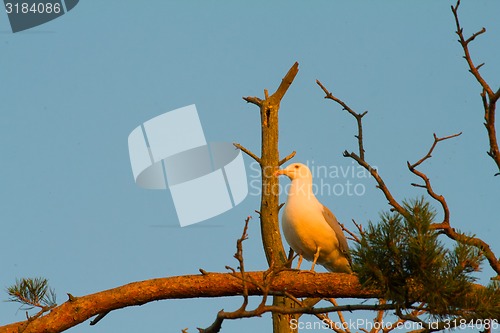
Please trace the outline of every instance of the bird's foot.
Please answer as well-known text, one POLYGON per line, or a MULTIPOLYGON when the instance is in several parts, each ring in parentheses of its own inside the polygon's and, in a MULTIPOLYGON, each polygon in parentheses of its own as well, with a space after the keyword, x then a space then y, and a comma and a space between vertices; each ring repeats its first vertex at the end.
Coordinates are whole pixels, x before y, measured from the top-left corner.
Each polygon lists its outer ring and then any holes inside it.
POLYGON ((317 273, 313 270, 315 269, 310 269, 312 270, 299 270, 299 274, 306 273, 315 274, 317 273))

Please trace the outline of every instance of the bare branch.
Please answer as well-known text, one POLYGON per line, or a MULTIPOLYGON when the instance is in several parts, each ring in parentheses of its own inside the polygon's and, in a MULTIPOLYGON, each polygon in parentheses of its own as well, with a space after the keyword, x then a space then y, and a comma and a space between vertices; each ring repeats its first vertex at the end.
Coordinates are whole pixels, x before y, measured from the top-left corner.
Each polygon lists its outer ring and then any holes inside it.
POLYGON ((356 226, 361 236, 362 235, 364 234, 364 231, 361 224, 358 224, 353 218, 352 221, 355 226, 356 226))
POLYGON ((357 122, 358 134, 354 136, 358 139, 359 155, 362 160, 364 160, 364 155, 365 151, 363 147, 363 137, 362 122, 362 118, 369 112, 367 111, 361 113, 357 113, 351 109, 348 105, 338 98, 334 96, 331 92, 327 90, 325 86, 317 79, 316 82, 326 94, 325 98, 330 99, 336 102, 343 107, 344 110, 348 111, 351 115, 355 117, 357 122))
POLYGON ((412 170, 413 169, 422 163, 429 158, 433 156, 431 155, 436 146, 438 142, 442 141, 459 136, 463 133, 461 132, 456 134, 455 134, 441 138, 438 138, 434 132, 433 136, 434 138, 434 142, 429 151, 425 156, 415 163, 411 165, 412 170))
POLYGON ((444 196, 436 194, 433 189, 430 182, 429 178, 422 172, 421 172, 415 168, 431 157, 434 150, 437 144, 441 141, 456 137, 462 134, 462 132, 445 137, 439 138, 433 133, 434 141, 430 149, 427 154, 414 164, 410 164, 410 162, 407 162, 407 166, 412 173, 418 176, 424 181, 425 185, 420 185, 412 183, 413 186, 426 188, 427 192, 430 196, 441 204, 444 214, 443 224, 449 225, 449 217, 450 215, 448 206, 444 196))
POLYGON ((243 98, 247 103, 251 103, 256 105, 260 107, 261 106, 263 101, 260 99, 256 97, 243 97, 243 98))
POLYGON ((239 269, 241 274, 243 291, 243 296, 244 300, 241 309, 245 309, 248 303, 248 290, 244 266, 243 249, 242 242, 248 238, 247 231, 249 222, 252 217, 248 216, 245 221, 245 224, 243 230, 242 235, 237 241, 237 251, 234 256, 238 260, 239 264, 239 269))
POLYGON ((470 55, 470 50, 469 52, 468 44, 472 41, 478 36, 486 31, 484 27, 479 31, 475 33, 470 37, 466 40, 463 34, 463 29, 460 24, 458 16, 458 8, 460 4, 460 0, 458 0, 455 7, 451 6, 452 11, 455 19, 456 29, 456 33, 459 38, 459 42, 463 49, 464 53, 464 57, 468 64, 470 69, 470 71, 483 88, 490 94, 491 89, 487 83, 482 77, 479 72, 477 68, 474 64, 470 55))
POLYGON ((273 95, 268 98, 277 101, 281 101, 285 94, 289 88, 298 72, 299 68, 297 67, 299 66, 298 62, 295 62, 289 70, 285 76, 277 89, 273 95))
POLYGON ((355 117, 358 125, 358 134, 356 137, 358 140, 359 155, 353 152, 344 151, 343 156, 352 158, 353 159, 373 176, 377 182, 378 186, 377 186, 384 194, 390 205, 398 212, 407 218, 409 214, 394 198, 375 168, 366 162, 364 155, 362 127, 362 117, 367 114, 367 110, 363 113, 359 114, 354 111, 344 102, 336 97, 318 80, 316 82, 326 94, 325 98, 333 100, 339 104, 354 117, 355 117))
MULTIPOLYGON (((460 25, 458 14, 458 9, 460 4, 460 0, 458 0, 455 6, 450 6, 455 19, 456 29, 456 34, 458 35, 460 43, 464 52, 464 57, 469 67, 469 71, 476 79, 482 87, 481 97, 483 102, 485 125, 487 131, 490 149, 487 153, 495 162, 500 172, 500 153, 497 138, 495 124, 496 103, 500 97, 500 88, 495 93, 479 72, 480 67, 481 67, 485 64, 483 63, 477 66, 474 65, 468 46, 476 37, 486 32, 484 27, 479 31, 471 35, 469 38, 465 39, 463 33, 463 29, 460 25)), ((495 176, 500 175, 499 171, 495 176)))
POLYGON ((390 206, 392 206, 397 212, 406 217, 409 217, 409 212, 401 205, 397 202, 381 177, 378 173, 377 169, 374 168, 359 156, 353 152, 349 152, 346 150, 343 154, 344 157, 349 157, 353 159, 360 165, 366 169, 373 176, 376 181, 378 185, 377 187, 383 192, 390 206))
POLYGON ((356 234, 352 232, 343 225, 345 224, 340 223, 339 224, 344 232, 347 232, 351 237, 349 238, 358 243, 360 243, 360 239, 359 238, 356 234))
MULTIPOLYGON (((342 311, 338 310, 339 311, 336 311, 340 321, 342 323, 343 327, 346 327, 345 331, 346 333, 350 333, 350 331, 348 328, 349 326, 346 321, 342 311)), ((329 298, 329 300, 334 306, 338 307, 338 304, 335 298, 329 298)))
POLYGON ((435 223, 431 224, 431 228, 435 230, 441 230, 446 235, 453 240, 479 248, 484 254, 490 265, 496 273, 500 276, 500 263, 498 259, 492 251, 489 245, 479 238, 467 236, 467 235, 457 232, 450 226, 450 214, 448 205, 444 196, 437 194, 434 190, 429 179, 426 174, 416 169, 421 163, 430 158, 432 153, 438 142, 459 136, 462 133, 460 133, 440 138, 439 138, 433 133, 434 141, 428 153, 422 158, 414 164, 407 162, 407 166, 411 172, 419 177, 424 181, 425 185, 420 185, 412 183, 413 186, 421 187, 426 189, 428 194, 434 199, 439 202, 443 210, 444 215, 442 223, 435 223))
POLYGON ((197 329, 202 333, 216 333, 220 331, 220 324, 221 326, 223 320, 228 319, 237 319, 255 317, 262 315, 269 312, 283 314, 322 314, 330 312, 366 310, 372 311, 385 310, 396 310, 398 306, 391 304, 376 304, 372 305, 360 304, 355 305, 345 305, 326 307, 319 308, 309 307, 298 307, 294 308, 290 307, 284 307, 272 305, 270 306, 260 306, 255 309, 256 310, 246 311, 225 312, 222 310, 219 312, 215 321, 208 329, 197 329), (214 330, 214 328, 218 328, 219 330, 214 330))
POLYGON ((281 160, 279 161, 278 165, 280 166, 282 165, 291 159, 296 155, 296 151, 294 151, 287 156, 281 160))
POLYGON ((233 143, 234 146, 238 149, 239 149, 255 160, 257 162, 260 164, 261 164, 261 161, 259 157, 249 150, 240 144, 238 143, 233 143))

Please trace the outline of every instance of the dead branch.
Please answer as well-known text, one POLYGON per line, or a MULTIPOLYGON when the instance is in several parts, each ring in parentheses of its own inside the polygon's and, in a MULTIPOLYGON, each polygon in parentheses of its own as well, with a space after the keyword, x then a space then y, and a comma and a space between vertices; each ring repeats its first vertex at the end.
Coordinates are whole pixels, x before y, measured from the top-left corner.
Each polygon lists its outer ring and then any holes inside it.
MULTIPOLYGON (((479 36, 487 31, 484 27, 479 31, 471 35, 469 38, 465 39, 463 33, 463 29, 460 24, 458 16, 458 9, 460 4, 460 0, 458 0, 455 6, 450 6, 455 19, 456 29, 456 33, 459 38, 459 42, 464 52, 464 57, 469 67, 469 71, 475 78, 482 87, 481 97, 483 102, 485 125, 487 131, 490 149, 487 153, 494 161, 496 164, 498 169, 500 172, 500 153, 496 135, 495 122, 496 103, 500 97, 500 87, 495 93, 480 73, 479 69, 485 64, 483 63, 477 66, 474 63, 470 54, 469 47, 469 43, 479 36)), ((499 171, 494 176, 500 175, 499 171)))
POLYGON ((500 263, 488 244, 482 240, 476 237, 472 237, 456 231, 450 224, 450 214, 448 205, 444 196, 437 194, 434 190, 429 179, 426 174, 416 169, 416 167, 420 165, 432 156, 432 153, 439 142, 459 136, 462 133, 459 133, 444 137, 439 138, 433 133, 434 141, 428 153, 418 161, 412 164, 407 161, 407 166, 411 172, 419 177, 424 181, 424 185, 411 184, 414 186, 425 188, 430 196, 434 199, 439 202, 443 210, 444 216, 442 223, 432 223, 431 228, 435 230, 440 230, 450 238, 461 243, 470 245, 481 249, 484 255, 495 272, 500 276, 500 263))
POLYGON ((261 161, 259 157, 249 150, 238 143, 233 143, 234 146, 238 149, 239 149, 255 160, 257 162, 260 164, 261 164, 261 161))
MULTIPOLYGON (((345 333, 350 333, 350 331, 348 328, 349 326, 344 316, 342 311, 338 310, 337 312, 336 310, 339 319, 342 324, 342 327, 345 327, 345 333)), ((338 304, 335 298, 329 298, 329 300, 333 305, 334 306, 338 307, 338 304)), ((378 311, 382 311, 384 310, 380 310, 378 311)))
POLYGON ((445 137, 439 138, 433 133, 434 141, 430 149, 427 154, 415 163, 411 164, 407 160, 407 165, 409 170, 414 174, 420 177, 424 181, 425 185, 420 185, 412 183, 413 186, 426 188, 429 195, 434 199, 440 203, 444 213, 444 218, 442 224, 449 225, 449 215, 450 215, 448 206, 444 196, 437 194, 433 189, 430 182, 429 178, 422 172, 421 172, 415 168, 431 157, 434 150, 437 144, 441 141, 456 137, 462 134, 462 132, 445 137))
MULTIPOLYGON (((429 158, 438 142, 455 137, 462 133, 458 133, 447 137, 439 138, 434 134, 435 141, 426 155, 414 164, 407 163, 409 170, 418 176, 424 181, 425 185, 413 184, 411 185, 418 187, 426 188, 429 195, 440 203, 444 212, 444 218, 442 223, 435 223, 431 225, 432 228, 441 230, 450 238, 456 241, 474 246, 482 250, 490 265, 498 275, 496 279, 500 279, 500 262, 492 251, 489 245, 480 239, 462 234, 457 232, 450 226, 449 219, 449 210, 446 201, 444 197, 435 193, 427 176, 415 168, 429 158)), ((352 158, 360 165, 370 172, 376 181, 379 189, 383 192, 389 204, 399 213, 405 217, 409 216, 409 212, 397 202, 376 170, 362 158, 355 153, 345 150, 343 156, 352 158)), ((361 122, 362 117, 347 106, 348 105, 336 97, 331 99, 335 100, 353 115, 359 115, 355 118, 361 122)), ((333 96, 318 80, 318 84, 328 96, 333 96)))
POLYGON ((360 239, 359 238, 356 234, 345 227, 344 224, 340 223, 339 224, 343 231, 348 233, 350 235, 349 239, 350 239, 356 242, 356 243, 360 243, 360 239))
POLYGON ((354 305, 343 305, 318 308, 310 307, 298 307, 294 308, 271 305, 258 306, 255 310, 247 311, 229 312, 219 311, 216 319, 210 327, 206 329, 197 329, 202 333, 215 333, 220 332, 212 329, 212 326, 220 329, 220 324, 227 319, 237 319, 257 317, 269 312, 283 314, 321 314, 340 311, 351 311, 366 310, 370 311, 389 310, 396 310, 397 306, 393 304, 374 304, 372 305, 360 304, 354 305))
POLYGON ((356 137, 358 141, 359 155, 362 160, 364 160, 364 155, 365 151, 363 147, 363 137, 362 122, 362 118, 369 112, 367 111, 361 113, 357 113, 351 109, 348 105, 338 98, 336 97, 329 91, 324 86, 318 79, 316 82, 326 94, 324 98, 333 100, 343 107, 343 109, 350 113, 356 120, 357 122, 358 134, 354 136, 356 137))
POLYGON ((364 157, 363 139, 362 130, 362 117, 367 114, 367 110, 363 113, 357 113, 344 102, 340 99, 336 97, 318 80, 316 82, 325 93, 326 94, 325 98, 331 99, 339 104, 356 119, 358 126, 358 134, 356 137, 358 140, 359 155, 353 152, 344 151, 343 156, 348 157, 353 159, 374 177, 378 185, 377 187, 383 192, 389 204, 395 210, 405 217, 409 216, 409 214, 405 208, 397 202, 378 173, 377 169, 373 168, 369 163, 367 163, 364 157))
POLYGON ((294 151, 287 156, 281 160, 280 160, 278 164, 279 164, 280 167, 282 165, 291 159, 296 155, 296 151, 294 151))

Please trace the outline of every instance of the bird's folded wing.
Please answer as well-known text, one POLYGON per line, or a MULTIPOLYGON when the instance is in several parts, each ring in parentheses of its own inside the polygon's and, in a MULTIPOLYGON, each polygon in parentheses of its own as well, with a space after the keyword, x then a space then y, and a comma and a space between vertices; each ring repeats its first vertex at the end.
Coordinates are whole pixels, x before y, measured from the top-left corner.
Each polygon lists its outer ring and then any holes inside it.
POLYGON ((332 212, 326 206, 322 205, 323 209, 322 213, 326 221, 334 231, 336 235, 337 239, 339 243, 339 247, 341 252, 344 253, 349 260, 350 261, 349 249, 347 241, 343 232, 336 218, 332 212))

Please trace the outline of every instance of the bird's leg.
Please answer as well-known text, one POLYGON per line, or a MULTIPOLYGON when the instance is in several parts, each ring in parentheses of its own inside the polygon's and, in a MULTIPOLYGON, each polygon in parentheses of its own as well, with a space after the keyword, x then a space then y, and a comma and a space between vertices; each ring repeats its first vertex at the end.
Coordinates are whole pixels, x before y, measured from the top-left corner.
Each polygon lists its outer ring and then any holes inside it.
POLYGON ((299 254, 299 257, 297 266, 297 270, 300 270, 300 268, 303 258, 302 254, 299 254))
POLYGON ((316 253, 315 253, 311 269, 309 270, 312 272, 314 272, 314 269, 315 265, 320 253, 320 249, 322 248, 318 247, 316 253))

